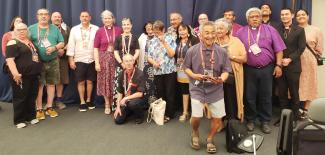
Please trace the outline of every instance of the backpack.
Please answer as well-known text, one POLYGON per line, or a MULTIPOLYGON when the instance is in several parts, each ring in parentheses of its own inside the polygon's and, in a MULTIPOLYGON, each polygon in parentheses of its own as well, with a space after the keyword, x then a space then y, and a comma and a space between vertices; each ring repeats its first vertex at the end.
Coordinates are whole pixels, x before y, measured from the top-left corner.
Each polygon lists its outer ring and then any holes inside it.
POLYGON ((232 153, 232 152, 237 153, 243 153, 246 151, 242 151, 244 150, 238 148, 238 144, 246 137, 248 136, 248 132, 245 125, 238 120, 236 119, 229 119, 226 128, 226 144, 227 152, 232 153))

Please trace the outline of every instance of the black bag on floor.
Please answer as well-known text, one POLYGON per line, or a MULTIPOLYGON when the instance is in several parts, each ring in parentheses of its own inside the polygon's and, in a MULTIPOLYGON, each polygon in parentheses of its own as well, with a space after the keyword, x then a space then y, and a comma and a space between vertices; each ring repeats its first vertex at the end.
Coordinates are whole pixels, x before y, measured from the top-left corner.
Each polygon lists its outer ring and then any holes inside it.
POLYGON ((325 154, 325 126, 320 125, 315 123, 310 120, 306 120, 306 121, 298 123, 297 127, 294 129, 293 136, 293 154, 296 155, 318 155, 325 154))
POLYGON ((291 110, 287 109, 283 109, 281 114, 279 131, 278 132, 278 136, 277 143, 276 147, 277 155, 292 155, 292 142, 293 124, 293 115, 291 110))
POLYGON ((248 132, 245 125, 238 120, 236 119, 231 119, 229 120, 228 120, 226 128, 226 144, 227 152, 232 153, 232 152, 237 153, 243 153, 245 152, 237 147, 237 146, 241 141, 243 139, 248 135, 248 132))

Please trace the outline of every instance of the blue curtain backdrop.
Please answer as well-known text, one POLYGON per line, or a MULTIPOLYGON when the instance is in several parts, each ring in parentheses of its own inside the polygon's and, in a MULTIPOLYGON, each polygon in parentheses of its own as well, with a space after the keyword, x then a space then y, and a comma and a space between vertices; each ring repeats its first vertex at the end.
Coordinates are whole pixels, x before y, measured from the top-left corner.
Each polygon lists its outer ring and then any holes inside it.
MULTIPOLYGON (((190 24, 194 27, 198 26, 197 17, 200 13, 207 13, 211 21, 223 16, 223 10, 230 8, 235 10, 237 18, 237 22, 244 25, 246 24, 245 13, 248 8, 253 7, 257 7, 264 3, 268 3, 271 4, 273 10, 272 18, 277 21, 279 21, 279 12, 281 8, 286 7, 297 9, 302 8, 307 9, 311 14, 311 0, 0 0, 0 37, 9 30, 9 26, 11 21, 14 16, 21 16, 26 24, 30 25, 36 22, 36 11, 40 8, 46 8, 51 11, 49 12, 58 11, 62 13, 64 22, 71 26, 79 24, 79 15, 81 11, 86 10, 90 12, 92 16, 92 23, 101 26, 100 14, 103 10, 107 9, 113 12, 116 18, 116 22, 119 26, 122 18, 127 17, 131 17, 133 21, 133 30, 135 34, 140 35, 142 31, 143 24, 148 21, 152 21, 158 19, 162 20, 168 27, 169 23, 168 16, 170 12, 178 12, 182 14, 184 23, 190 24)), ((0 71, 0 101, 10 101, 12 97, 8 75, 3 74, 1 66, 0 71)), ((72 101, 78 100, 74 79, 70 78, 71 84, 66 87, 64 95, 65 100, 73 102, 72 101)), ((2 55, 0 57, 0 65, 4 64, 4 59, 2 55)))

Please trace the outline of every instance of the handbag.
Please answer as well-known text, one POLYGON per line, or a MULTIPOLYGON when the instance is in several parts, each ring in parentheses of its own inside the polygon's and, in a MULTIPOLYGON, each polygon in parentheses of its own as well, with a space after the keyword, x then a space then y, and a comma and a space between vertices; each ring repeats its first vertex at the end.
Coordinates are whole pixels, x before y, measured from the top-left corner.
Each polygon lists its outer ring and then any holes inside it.
POLYGON ((152 119, 153 120, 154 120, 157 125, 163 125, 164 123, 164 118, 166 106, 166 101, 165 101, 161 98, 151 103, 149 108, 148 113, 147 122, 150 123, 152 119))
POLYGON ((312 53, 315 57, 317 61, 317 65, 320 66, 324 65, 323 64, 323 62, 322 57, 315 53, 315 52, 307 43, 306 46, 312 53))

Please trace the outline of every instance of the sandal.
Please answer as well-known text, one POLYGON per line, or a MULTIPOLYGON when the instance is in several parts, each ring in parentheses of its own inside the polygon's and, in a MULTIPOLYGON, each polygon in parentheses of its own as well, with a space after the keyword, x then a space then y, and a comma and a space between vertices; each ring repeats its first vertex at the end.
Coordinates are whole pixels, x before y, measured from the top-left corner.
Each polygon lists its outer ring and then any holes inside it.
POLYGON ((214 144, 212 139, 207 139, 207 150, 206 148, 207 153, 213 154, 217 152, 217 148, 216 148, 215 144, 214 144))
POLYGON ((110 115, 111 113, 111 108, 105 108, 104 112, 106 115, 110 115))
POLYGON ((164 123, 168 123, 170 121, 170 117, 165 116, 164 119, 164 123))
POLYGON ((193 136, 193 134, 192 132, 191 139, 191 144, 190 142, 191 147, 195 150, 199 150, 200 148, 199 137, 197 136, 193 136))
POLYGON ((188 118, 189 120, 189 114, 187 113, 183 113, 179 118, 180 123, 181 122, 185 122, 188 118))

